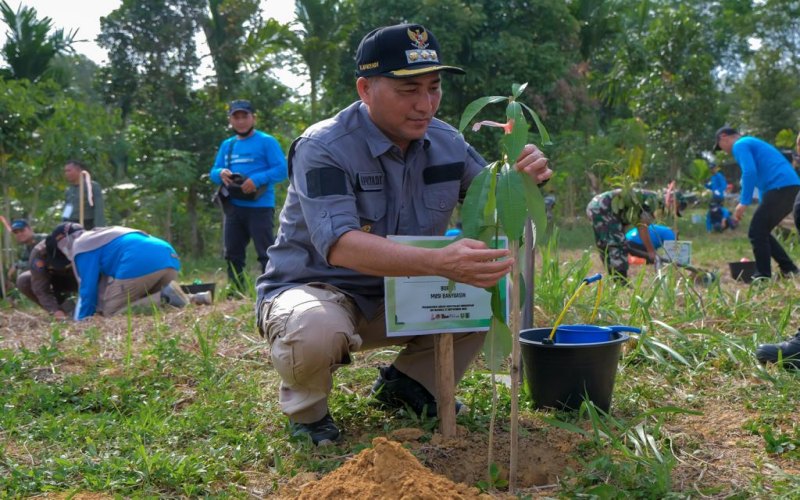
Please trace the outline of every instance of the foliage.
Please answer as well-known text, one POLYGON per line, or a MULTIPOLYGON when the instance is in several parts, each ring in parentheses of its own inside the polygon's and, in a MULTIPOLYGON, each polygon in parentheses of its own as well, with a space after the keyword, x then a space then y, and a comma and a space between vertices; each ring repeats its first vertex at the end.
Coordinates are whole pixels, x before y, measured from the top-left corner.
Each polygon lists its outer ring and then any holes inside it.
POLYGON ((48 17, 37 19, 37 9, 21 5, 15 13, 5 0, 0 0, 0 14, 8 29, 7 38, 0 51, 10 68, 9 77, 15 79, 26 79, 32 82, 37 81, 47 73, 54 58, 59 54, 71 51, 77 30, 65 33, 63 29, 53 29, 52 20, 48 17))

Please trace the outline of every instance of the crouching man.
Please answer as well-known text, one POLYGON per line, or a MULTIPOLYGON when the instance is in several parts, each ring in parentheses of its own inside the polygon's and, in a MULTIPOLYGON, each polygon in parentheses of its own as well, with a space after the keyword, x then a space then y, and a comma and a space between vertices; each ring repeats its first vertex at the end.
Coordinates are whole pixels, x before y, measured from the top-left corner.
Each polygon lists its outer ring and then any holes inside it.
POLYGON ((105 316, 111 316, 131 306, 155 304, 161 303, 163 294, 168 303, 181 307, 189 303, 189 299, 174 282, 180 269, 178 254, 169 243, 138 230, 119 226, 106 227, 87 232, 77 223, 61 223, 47 239, 48 253, 69 259, 79 283, 79 297, 74 319, 80 320, 99 313, 105 316))

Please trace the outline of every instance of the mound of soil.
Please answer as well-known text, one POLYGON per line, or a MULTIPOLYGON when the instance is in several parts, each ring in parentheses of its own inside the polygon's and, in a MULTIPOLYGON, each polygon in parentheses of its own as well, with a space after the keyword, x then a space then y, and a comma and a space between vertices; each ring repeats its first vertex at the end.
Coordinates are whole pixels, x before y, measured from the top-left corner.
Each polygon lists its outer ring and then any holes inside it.
POLYGON ((407 450, 398 442, 390 441, 382 437, 377 437, 372 442, 373 448, 364 450, 338 469, 318 480, 309 482, 299 487, 299 491, 284 491, 286 497, 293 496, 302 499, 341 498, 362 498, 437 499, 441 498, 466 499, 492 498, 481 494, 476 488, 460 483, 456 483, 443 476, 434 473, 425 467, 407 450))

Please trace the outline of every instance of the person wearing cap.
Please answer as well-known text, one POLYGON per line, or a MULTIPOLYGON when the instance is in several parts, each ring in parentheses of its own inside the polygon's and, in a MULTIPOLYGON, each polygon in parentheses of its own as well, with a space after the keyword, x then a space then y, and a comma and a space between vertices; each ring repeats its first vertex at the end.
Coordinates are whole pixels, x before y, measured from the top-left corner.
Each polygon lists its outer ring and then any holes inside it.
POLYGON ((629 268, 628 257, 629 250, 626 238, 626 227, 640 223, 649 224, 654 221, 656 210, 663 205, 658 194, 653 191, 637 188, 632 188, 625 190, 619 188, 596 194, 588 204, 586 208, 586 213, 591 222, 595 237, 595 242, 603 261, 610 276, 626 283, 629 268))
MULTIPOLYGON (((279 401, 294 436, 307 437, 317 445, 338 439, 340 433, 327 408, 335 369, 350 363, 352 352, 392 345, 405 346, 390 366, 382 367, 371 392, 378 403, 391 408, 409 408, 419 415, 436 416, 433 336, 386 337, 383 279, 388 276, 439 276, 479 287, 492 286, 512 268, 508 250, 489 249, 482 242, 463 237, 438 250, 405 246, 386 238, 390 235, 438 236, 444 234, 455 206, 462 201, 472 180, 488 164, 453 127, 435 118, 442 94, 442 73, 465 73, 461 68, 446 65, 435 35, 419 24, 404 24, 374 29, 361 40, 356 57, 356 88, 360 99, 330 118, 309 127, 292 145, 289 152, 290 183, 275 245, 270 248, 267 269, 258 280, 257 324, 271 345, 271 361, 281 377, 279 401)), ((454 335, 454 375, 458 382, 483 345, 484 333, 454 335)), ((516 165, 540 184, 552 175, 546 158, 534 145, 526 145, 516 165)))
POLYGON ((79 223, 87 230, 106 225, 102 187, 95 181, 89 182, 88 172, 84 164, 77 160, 73 159, 67 161, 64 167, 64 176, 68 183, 65 193, 65 203, 62 215, 62 221, 67 222, 79 223), (80 184, 83 179, 83 198, 81 201, 81 193, 80 184), (83 208, 83 217, 81 220, 81 204, 83 208))
POLYGON ((753 215, 747 234, 753 250, 756 269, 753 275, 754 279, 771 277, 771 258, 777 262, 782 275, 794 275, 800 272, 794 262, 771 232, 794 209, 796 226, 800 221, 800 207, 795 200, 800 189, 800 178, 783 155, 778 149, 764 141, 754 137, 741 135, 737 129, 726 126, 716 130, 714 151, 722 150, 734 157, 741 170, 740 200, 733 212, 733 219, 738 223, 752 201, 754 188, 758 188, 760 201, 753 215))
POLYGON ((16 241, 20 246, 18 250, 16 261, 11 264, 7 272, 8 283, 14 283, 25 273, 29 271, 30 267, 30 256, 35 245, 47 236, 44 234, 34 233, 31 227, 27 221, 23 219, 17 219, 12 221, 11 226, 11 230, 14 235, 16 241))
POLYGON ((255 128, 256 121, 255 110, 248 100, 234 100, 229 104, 228 121, 235 134, 222 142, 210 173, 210 180, 221 187, 217 197, 223 202, 224 214, 223 236, 224 242, 224 256, 227 262, 227 271, 230 285, 241 293, 247 282, 244 272, 246 261, 246 248, 251 238, 263 273, 268 260, 267 249, 274 242, 273 225, 275 202, 274 186, 287 178, 286 158, 277 140, 272 136, 255 128))
POLYGON ((73 298, 78 289, 78 282, 72 270, 71 262, 65 258, 61 259, 53 252, 47 252, 47 237, 37 243, 32 250, 29 261, 29 270, 19 276, 16 283, 19 290, 27 297, 56 319, 63 320, 69 317, 75 308, 73 298))
POLYGON ((709 180, 704 186, 711 191, 712 195, 711 203, 717 203, 721 204, 724 203, 725 193, 727 189, 728 183, 718 164, 712 164, 711 169, 713 173, 709 180))
POLYGON ((81 320, 99 313, 107 317, 125 310, 129 306, 161 304, 163 293, 170 304, 181 308, 191 301, 174 281, 180 269, 180 261, 174 248, 167 242, 136 229, 119 226, 112 226, 86 231, 78 224, 62 223, 53 230, 46 240, 47 250, 53 261, 68 261, 79 283, 79 295, 74 318, 81 320), (177 299, 177 303, 172 302, 173 297, 177 299))

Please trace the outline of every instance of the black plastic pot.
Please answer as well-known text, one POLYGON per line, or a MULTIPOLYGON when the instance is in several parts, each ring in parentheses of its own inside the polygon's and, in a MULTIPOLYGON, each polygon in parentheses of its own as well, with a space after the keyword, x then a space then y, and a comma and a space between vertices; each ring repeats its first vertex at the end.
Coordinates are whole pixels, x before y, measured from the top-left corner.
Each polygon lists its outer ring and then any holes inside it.
POLYGON ((521 351, 525 376, 535 408, 553 408, 561 410, 577 410, 586 396, 597 407, 606 412, 610 410, 613 388, 622 346, 629 338, 625 331, 640 332, 638 328, 623 326, 612 326, 610 340, 604 342, 584 343, 558 343, 550 344, 541 342, 551 333, 551 328, 537 328, 520 331, 521 351))
POLYGON ((215 283, 211 283, 205 283, 195 284, 181 285, 181 289, 186 293, 193 294, 200 293, 208 291, 211 292, 211 297, 213 301, 215 290, 215 283))
POLYGON ((754 261, 745 261, 743 262, 730 262, 728 263, 731 275, 735 280, 744 282, 745 283, 751 283, 753 280, 753 275, 756 270, 756 266, 754 261))

